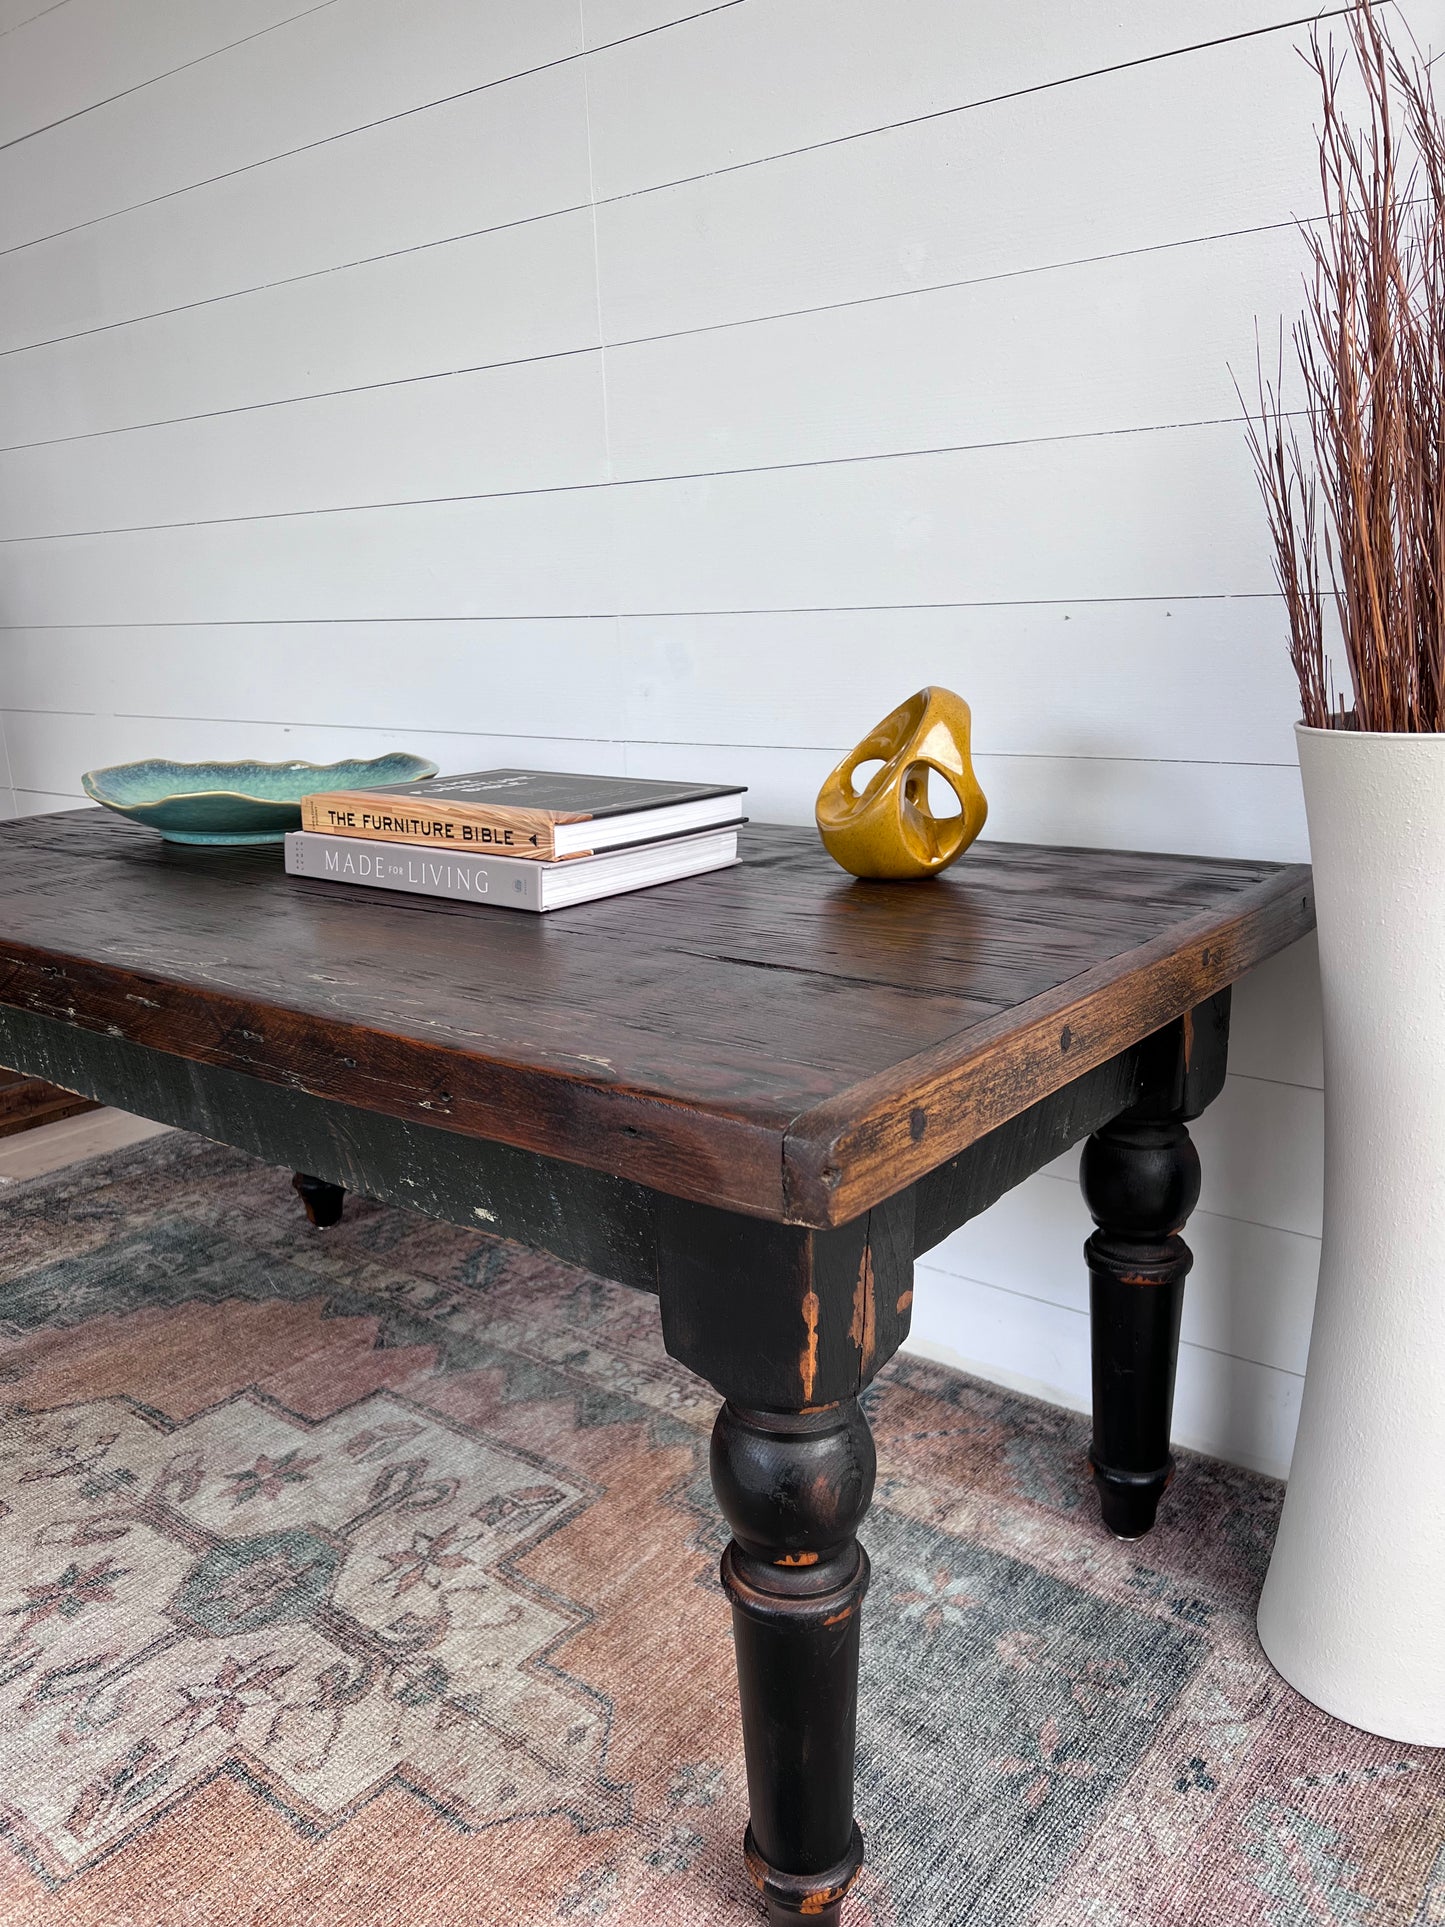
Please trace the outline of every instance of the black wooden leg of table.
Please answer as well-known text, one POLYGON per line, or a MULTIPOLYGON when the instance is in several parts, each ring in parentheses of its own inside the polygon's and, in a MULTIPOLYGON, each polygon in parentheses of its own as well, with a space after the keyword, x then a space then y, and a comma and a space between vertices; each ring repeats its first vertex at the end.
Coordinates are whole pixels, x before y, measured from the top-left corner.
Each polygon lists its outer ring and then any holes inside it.
POLYGON ((1169 1449, 1184 1283, 1194 1260, 1180 1233, 1200 1194, 1200 1160, 1186 1128, 1218 1096, 1226 1079, 1231 997, 1227 988, 1155 1034, 1147 1044, 1146 1096, 1086 1140, 1081 1167, 1081 1187, 1097 1228, 1084 1247, 1090 1275, 1094 1425, 1090 1461, 1105 1523, 1118 1537, 1137 1538, 1150 1531, 1174 1465, 1169 1449))
POLYGON ((744 1849, 749 1872, 766 1900, 771 1927, 836 1926, 843 1900, 863 1861, 863 1840, 852 1814, 861 1614, 870 1568, 856 1535, 872 1498, 876 1463, 873 1438, 857 1396, 906 1336, 912 1297, 915 1198, 908 1190, 843 1225, 822 1230, 781 1225, 659 1196, 656 1207, 660 1310, 667 1351, 709 1381, 725 1400, 713 1431, 711 1467, 715 1494, 733 1535, 722 1561, 722 1582, 731 1604, 750 1806, 744 1849))
POLYGON ((300 1197, 310 1223, 318 1229, 331 1228, 341 1220, 345 1191, 341 1186, 304 1173, 296 1172, 291 1183, 300 1197))
POLYGON ((852 1813, 861 1607, 869 1580, 869 1562, 855 1535, 872 1497, 876 1459, 870 1429, 855 1397, 824 1409, 800 1414, 761 1412, 724 1404, 712 1437, 713 1488, 734 1535, 722 1560, 722 1578, 732 1606, 750 1805, 745 1851, 749 1870, 766 1899, 771 1927, 838 1922, 842 1899, 862 1863, 863 1843, 852 1813))
POLYGON ((1082 1189, 1098 1228, 1085 1245, 1091 1288, 1094 1432, 1090 1460, 1105 1523, 1118 1537, 1135 1538, 1149 1532, 1174 1467, 1169 1445, 1184 1283, 1193 1257, 1179 1232, 1200 1194, 1200 1160, 1179 1116, 1150 1116, 1134 1110, 1104 1127, 1087 1140, 1081 1167, 1082 1189))

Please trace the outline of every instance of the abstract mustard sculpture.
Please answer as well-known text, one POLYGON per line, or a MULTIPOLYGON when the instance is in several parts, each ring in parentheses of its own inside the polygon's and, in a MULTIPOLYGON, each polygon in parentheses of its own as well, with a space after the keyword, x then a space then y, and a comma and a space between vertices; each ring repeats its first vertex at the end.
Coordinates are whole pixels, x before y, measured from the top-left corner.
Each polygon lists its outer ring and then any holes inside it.
POLYGON ((904 880, 932 877, 954 861, 976 839, 987 817, 987 803, 973 771, 970 754, 971 715, 967 702, 949 690, 927 686, 893 711, 832 771, 819 792, 815 817, 825 848, 839 865, 859 878, 904 880), (951 786, 960 803, 960 814, 937 818, 928 807, 928 772, 935 771, 951 786), (857 791, 852 776, 861 763, 881 758, 884 765, 857 791))

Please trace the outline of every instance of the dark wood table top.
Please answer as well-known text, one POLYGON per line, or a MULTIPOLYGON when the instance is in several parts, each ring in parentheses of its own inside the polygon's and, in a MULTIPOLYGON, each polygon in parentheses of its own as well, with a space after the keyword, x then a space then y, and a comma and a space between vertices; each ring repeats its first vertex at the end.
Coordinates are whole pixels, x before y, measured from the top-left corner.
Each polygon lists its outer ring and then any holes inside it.
POLYGON ((579 1162, 672 1194, 806 1226, 844 1223, 1018 1113, 1202 1002, 1313 925, 1308 868, 1149 854, 981 842, 939 880, 905 884, 857 883, 835 868, 810 830, 752 825, 738 868, 540 917, 285 876, 280 851, 183 849, 97 809, 0 823, 0 1004, 370 1110, 579 1162))

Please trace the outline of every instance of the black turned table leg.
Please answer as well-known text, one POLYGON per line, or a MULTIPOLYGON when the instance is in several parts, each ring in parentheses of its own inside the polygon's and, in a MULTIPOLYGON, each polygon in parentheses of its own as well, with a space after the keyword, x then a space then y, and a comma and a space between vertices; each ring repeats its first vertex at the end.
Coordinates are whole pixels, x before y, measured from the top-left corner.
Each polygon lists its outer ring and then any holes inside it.
POLYGON ((293 1175, 292 1184, 301 1199, 310 1223, 318 1229, 332 1228, 341 1220, 345 1193, 344 1187, 307 1174, 298 1172, 293 1175))
POLYGON ((1174 1471, 1169 1445, 1184 1282, 1193 1258, 1179 1231, 1199 1196, 1199 1159, 1182 1121, 1137 1119, 1131 1115, 1105 1127, 1086 1142, 1082 1166, 1083 1194, 1099 1227, 1084 1247, 1090 1272, 1094 1430, 1090 1461, 1106 1525, 1121 1538, 1139 1537, 1152 1528, 1160 1498, 1174 1471))
POLYGON ((1174 1472, 1170 1438, 1184 1284, 1194 1258, 1180 1233, 1200 1194, 1200 1162, 1185 1121, 1198 1115, 1222 1086, 1227 1048, 1229 999, 1227 991, 1159 1035, 1158 1075, 1148 1096, 1088 1138, 1081 1162, 1081 1188, 1097 1228, 1084 1247, 1090 1276, 1093 1412, 1090 1464, 1106 1526, 1121 1538, 1138 1538, 1152 1529, 1162 1495, 1174 1472))
POLYGON ((855 1535, 872 1499, 875 1447, 857 1395, 904 1339, 912 1298, 914 1198, 909 1192, 836 1229, 811 1231, 660 1198, 658 1209, 659 1285, 664 1336, 669 1352, 708 1379, 726 1399, 714 1429, 711 1460, 714 1491, 733 1534, 722 1560, 722 1583, 731 1604, 750 1806, 743 1853, 774 1927, 838 1923, 843 1900, 863 1861, 863 1840, 852 1813, 861 1617, 870 1564, 855 1535))
POLYGON ((854 1534, 872 1498, 876 1460, 871 1433, 856 1398, 821 1411, 778 1415, 724 1404, 713 1433, 713 1488, 734 1535, 722 1559, 722 1579, 732 1607, 750 1806, 745 1852, 750 1873, 764 1896, 771 1927, 838 1922, 843 1897, 862 1864, 863 1841, 852 1815, 861 1607, 869 1582, 869 1562, 854 1534))

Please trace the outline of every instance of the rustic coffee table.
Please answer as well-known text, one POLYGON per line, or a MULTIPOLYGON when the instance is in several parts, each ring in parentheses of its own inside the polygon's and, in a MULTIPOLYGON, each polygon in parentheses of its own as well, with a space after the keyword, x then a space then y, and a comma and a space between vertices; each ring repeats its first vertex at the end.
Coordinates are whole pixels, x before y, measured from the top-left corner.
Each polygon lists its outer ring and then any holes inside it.
POLYGON ((0 1062, 82 1094, 226 1142, 298 1171, 313 1203, 336 1185, 520 1240, 658 1296, 666 1348, 722 1394, 712 1453, 714 1491, 734 1533, 721 1568, 734 1619, 751 1814, 744 1852, 774 1922, 833 1922, 863 1854, 851 1811, 859 1629, 869 1563, 855 1536, 873 1493, 875 1448, 857 1396, 908 1333, 913 1259, 1082 1137, 1093 1314, 1095 1422, 1092 1464, 1107 1524, 1125 1536, 1147 1531, 1170 1472, 1169 1428, 1183 1281, 1192 1260, 1178 1232, 1199 1194, 1198 1160, 1185 1128, 1222 1085, 1231 982, 1312 927, 1307 869, 1122 852, 979 844, 941 880, 861 885, 839 872, 807 830, 753 827, 739 868, 542 918, 285 877, 278 850, 186 850, 93 810, 0 825, 0 1062))

